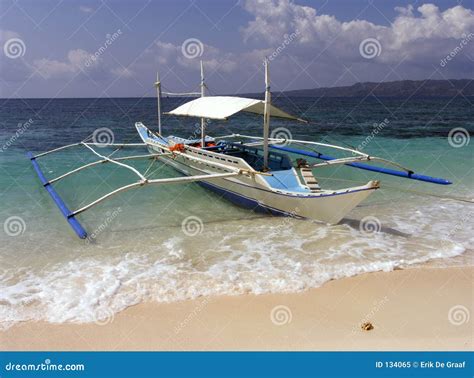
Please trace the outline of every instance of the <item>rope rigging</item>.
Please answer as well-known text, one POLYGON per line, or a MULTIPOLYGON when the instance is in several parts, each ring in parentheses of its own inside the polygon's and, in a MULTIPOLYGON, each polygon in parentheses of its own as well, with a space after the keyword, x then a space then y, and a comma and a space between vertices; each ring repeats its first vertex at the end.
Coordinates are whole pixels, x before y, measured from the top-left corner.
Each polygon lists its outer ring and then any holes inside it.
MULTIPOLYGON (((443 199, 447 199, 457 201, 468 203, 474 203, 474 199, 465 198, 463 197, 444 195, 437 195, 439 194, 425 192, 411 189, 406 189, 394 186, 383 184, 380 189, 388 189, 400 191, 410 193, 421 196, 429 196, 443 199)), ((323 179, 335 181, 359 183, 359 184, 363 181, 359 180, 344 179, 317 175, 317 179, 323 179)))

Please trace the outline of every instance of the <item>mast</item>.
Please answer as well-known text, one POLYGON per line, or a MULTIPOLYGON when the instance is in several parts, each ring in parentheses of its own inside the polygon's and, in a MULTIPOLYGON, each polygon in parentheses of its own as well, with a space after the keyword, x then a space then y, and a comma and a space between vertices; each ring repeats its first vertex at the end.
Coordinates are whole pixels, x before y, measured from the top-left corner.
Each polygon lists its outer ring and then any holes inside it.
POLYGON ((263 152, 264 158, 263 171, 268 171, 268 156, 269 148, 268 143, 270 123, 270 114, 271 94, 270 89, 269 70, 268 66, 269 66, 268 60, 266 57, 264 62, 265 72, 265 92, 264 115, 263 140, 263 152))
MULTIPOLYGON (((205 86, 204 77, 203 62, 201 59, 200 63, 201 77, 200 87, 201 93, 201 97, 205 97, 205 86)), ((201 148, 205 148, 205 119, 201 117, 201 148)))
POLYGON ((158 70, 157 72, 157 76, 156 81, 154 84, 157 90, 157 110, 158 128, 158 132, 161 136, 162 132, 161 127, 161 84, 158 70))

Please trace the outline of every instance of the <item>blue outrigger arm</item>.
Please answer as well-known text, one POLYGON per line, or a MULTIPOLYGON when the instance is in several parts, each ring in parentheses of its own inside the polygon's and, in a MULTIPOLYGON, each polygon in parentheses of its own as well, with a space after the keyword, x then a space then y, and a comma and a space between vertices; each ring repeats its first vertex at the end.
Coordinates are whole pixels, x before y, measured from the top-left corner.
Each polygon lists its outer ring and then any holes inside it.
POLYGON ((67 220, 71 227, 80 239, 84 239, 87 237, 87 233, 79 222, 71 212, 67 206, 53 187, 51 183, 47 180, 42 171, 34 155, 30 151, 26 154, 31 161, 34 168, 43 186, 47 191, 60 210, 63 215, 67 220))
MULTIPOLYGON (((448 180, 441 178, 434 177, 418 174, 408 171, 406 172, 387 168, 377 167, 366 164, 355 162, 349 162, 344 164, 346 165, 360 169, 401 177, 409 179, 417 180, 441 185, 449 185, 453 183, 448 180)), ((273 148, 279 150, 315 158, 327 161, 336 160, 336 158, 331 156, 315 152, 302 150, 285 146, 269 145, 273 148)))

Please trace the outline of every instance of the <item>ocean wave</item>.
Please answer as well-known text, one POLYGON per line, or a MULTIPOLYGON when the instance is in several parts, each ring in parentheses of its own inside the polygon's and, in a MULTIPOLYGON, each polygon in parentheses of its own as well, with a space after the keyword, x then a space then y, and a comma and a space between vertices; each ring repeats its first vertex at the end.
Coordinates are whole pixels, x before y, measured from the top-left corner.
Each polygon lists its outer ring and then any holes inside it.
MULTIPOLYGON (((158 244, 143 244, 113 253, 117 246, 104 248, 98 256, 84 254, 69 261, 46 265, 40 269, 30 270, 13 268, 5 270, 0 278, 0 319, 4 329, 19 321, 42 320, 55 323, 72 322, 105 324, 118 312, 132 305, 145 301, 170 302, 206 296, 295 292, 323 285, 327 281, 369 272, 391 270, 425 262, 432 259, 453 257, 463 253, 465 249, 460 243, 448 242, 441 244, 437 241, 408 234, 402 235, 383 232, 369 236, 361 234, 360 230, 346 224, 332 227, 294 220, 290 223, 282 218, 259 218, 242 222, 234 221, 208 225, 201 236, 187 237, 180 234, 165 238, 158 244)), ((117 245, 126 245, 123 240, 118 240, 117 245)))

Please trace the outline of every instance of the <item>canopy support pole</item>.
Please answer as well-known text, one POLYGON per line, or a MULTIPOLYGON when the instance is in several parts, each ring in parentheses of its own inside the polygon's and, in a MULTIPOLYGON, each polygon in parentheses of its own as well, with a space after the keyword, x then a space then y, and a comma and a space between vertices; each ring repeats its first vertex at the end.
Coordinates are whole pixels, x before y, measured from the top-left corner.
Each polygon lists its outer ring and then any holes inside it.
POLYGON ((268 60, 266 57, 264 62, 265 72, 265 93, 264 116, 263 139, 263 145, 264 165, 262 170, 267 172, 268 168, 268 164, 269 146, 268 144, 270 123, 270 112, 271 97, 269 75, 268 60))
POLYGON ((157 92, 157 112, 158 128, 158 132, 161 136, 162 135, 161 122, 161 85, 159 73, 157 70, 157 76, 156 80, 155 85, 157 92))
MULTIPOLYGON (((200 62, 201 76, 200 87, 201 93, 201 97, 205 97, 205 87, 203 63, 202 59, 200 62)), ((205 148, 205 119, 201 117, 201 148, 205 148)))

